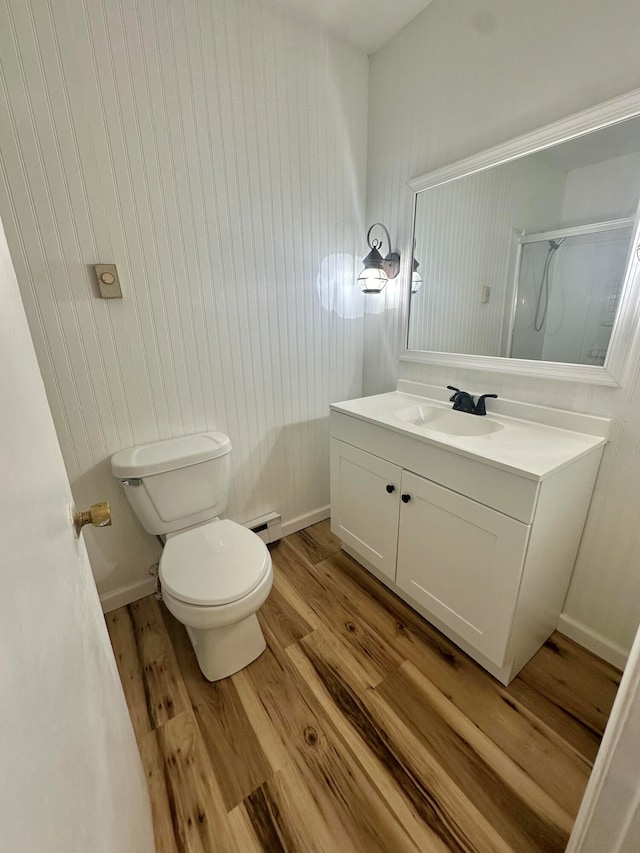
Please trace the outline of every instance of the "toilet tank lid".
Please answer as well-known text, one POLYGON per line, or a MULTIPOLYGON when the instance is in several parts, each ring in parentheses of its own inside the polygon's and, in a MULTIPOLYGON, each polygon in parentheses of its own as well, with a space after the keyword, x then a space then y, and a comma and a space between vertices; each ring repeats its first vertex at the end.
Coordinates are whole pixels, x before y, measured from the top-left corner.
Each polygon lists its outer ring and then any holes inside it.
POLYGON ((119 478, 140 478, 154 475, 189 466, 225 455, 231 451, 231 443, 228 436, 220 432, 209 432, 193 435, 178 437, 128 448, 117 452, 111 458, 112 473, 119 478))

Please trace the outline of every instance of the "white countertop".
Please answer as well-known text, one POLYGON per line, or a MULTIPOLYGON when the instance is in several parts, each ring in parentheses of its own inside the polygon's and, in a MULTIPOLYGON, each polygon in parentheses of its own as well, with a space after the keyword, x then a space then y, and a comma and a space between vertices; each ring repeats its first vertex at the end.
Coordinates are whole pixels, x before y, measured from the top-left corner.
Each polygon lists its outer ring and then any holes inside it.
POLYGON ((545 479, 568 464, 606 444, 606 432, 610 422, 606 419, 508 401, 500 401, 500 413, 488 412, 493 400, 487 400, 488 415, 484 416, 456 413, 461 418, 480 418, 500 424, 500 430, 489 434, 478 436, 453 435, 429 429, 427 424, 417 425, 401 420, 395 413, 412 406, 427 405, 446 411, 452 408, 451 403, 435 398, 397 391, 333 404, 331 410, 376 424, 435 446, 455 452, 535 480, 545 479), (584 432, 557 426, 564 421, 583 428, 584 432), (522 417, 503 414, 504 410, 518 412, 522 417))

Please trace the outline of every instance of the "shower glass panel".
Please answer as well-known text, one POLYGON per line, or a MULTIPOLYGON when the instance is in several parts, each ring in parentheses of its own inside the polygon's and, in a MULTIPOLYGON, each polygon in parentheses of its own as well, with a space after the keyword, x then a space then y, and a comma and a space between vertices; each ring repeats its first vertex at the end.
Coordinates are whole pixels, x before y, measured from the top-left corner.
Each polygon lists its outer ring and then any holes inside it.
POLYGON ((563 236, 562 230, 539 236, 531 235, 523 239, 517 278, 516 302, 511 341, 510 357, 518 358, 603 366, 616 315, 628 259, 632 227, 620 227, 612 230, 563 236))

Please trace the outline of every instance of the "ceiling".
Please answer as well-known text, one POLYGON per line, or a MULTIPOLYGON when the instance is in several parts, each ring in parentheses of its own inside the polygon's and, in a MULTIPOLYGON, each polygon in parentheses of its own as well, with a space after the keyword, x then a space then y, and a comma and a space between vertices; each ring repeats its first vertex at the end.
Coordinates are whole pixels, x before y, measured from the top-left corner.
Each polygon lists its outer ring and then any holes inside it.
POLYGON ((314 22, 330 33, 340 36, 369 54, 373 52, 398 32, 420 12, 430 4, 433 0, 378 0, 374 2, 368 0, 291 0, 271 0, 274 4, 282 6, 304 19, 314 22))

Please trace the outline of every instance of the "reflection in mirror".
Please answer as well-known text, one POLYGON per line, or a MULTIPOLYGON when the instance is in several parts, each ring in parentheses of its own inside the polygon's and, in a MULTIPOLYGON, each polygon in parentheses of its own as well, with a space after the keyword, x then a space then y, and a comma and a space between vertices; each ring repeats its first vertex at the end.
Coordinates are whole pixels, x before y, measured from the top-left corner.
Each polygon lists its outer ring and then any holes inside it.
POLYGON ((423 190, 417 194, 414 236, 424 284, 411 298, 407 349, 603 366, 623 289, 640 190, 640 119, 632 118, 539 152, 423 190))
POLYGON ((583 232, 575 235, 561 231, 522 238, 516 278, 517 285, 515 311, 508 351, 509 357, 581 364, 604 365, 605 358, 619 302, 633 229, 626 219, 623 223, 601 232, 588 226, 583 232))

